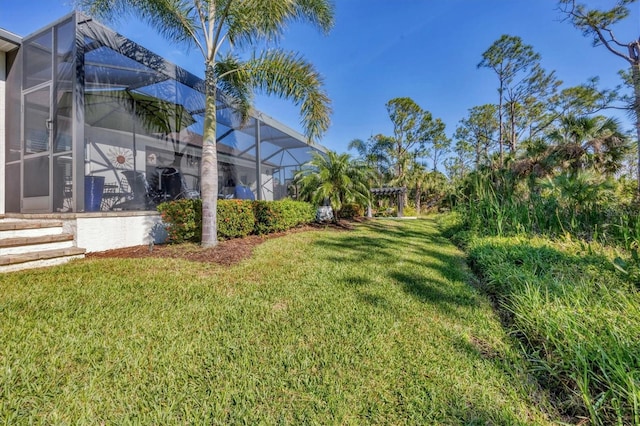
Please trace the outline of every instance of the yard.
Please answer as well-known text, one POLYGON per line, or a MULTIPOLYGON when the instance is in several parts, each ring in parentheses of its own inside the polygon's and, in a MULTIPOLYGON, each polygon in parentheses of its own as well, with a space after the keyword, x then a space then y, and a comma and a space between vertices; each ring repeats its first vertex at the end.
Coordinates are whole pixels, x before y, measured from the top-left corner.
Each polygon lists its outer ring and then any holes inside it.
POLYGON ((354 230, 316 229, 268 239, 255 247, 252 255, 231 266, 180 258, 92 258, 55 268, 0 275, 0 423, 91 424, 302 424, 545 424, 558 419, 544 393, 526 378, 516 342, 506 335, 487 298, 475 290, 462 253, 440 234, 431 218, 411 221, 374 221, 357 224, 354 230))

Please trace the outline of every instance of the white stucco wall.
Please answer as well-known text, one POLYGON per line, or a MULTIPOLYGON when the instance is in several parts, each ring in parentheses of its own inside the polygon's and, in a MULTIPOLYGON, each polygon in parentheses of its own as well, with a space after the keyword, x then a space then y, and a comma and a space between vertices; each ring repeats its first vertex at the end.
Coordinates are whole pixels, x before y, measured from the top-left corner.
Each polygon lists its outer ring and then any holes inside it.
POLYGON ((141 214, 132 216, 86 216, 78 215, 75 220, 76 243, 78 247, 84 248, 89 252, 103 251, 112 249, 142 245, 148 245, 152 242, 157 243, 163 242, 164 235, 159 229, 162 220, 158 214, 141 214))
POLYGON ((6 69, 6 56, 5 52, 0 52, 0 215, 5 213, 5 134, 5 91, 6 69))

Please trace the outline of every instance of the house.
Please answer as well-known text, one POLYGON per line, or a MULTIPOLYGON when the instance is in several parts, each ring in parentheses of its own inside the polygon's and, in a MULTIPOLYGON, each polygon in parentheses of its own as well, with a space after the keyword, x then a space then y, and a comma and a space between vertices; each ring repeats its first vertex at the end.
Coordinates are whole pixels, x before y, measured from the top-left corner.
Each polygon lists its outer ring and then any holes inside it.
MULTIPOLYGON (((7 221, 48 220, 61 222, 65 231, 74 235, 74 246, 93 251, 150 243, 160 219, 154 207, 161 201, 185 197, 198 197, 204 112, 203 80, 79 12, 74 12, 23 38, 0 29, 0 215, 7 221)), ((217 133, 218 146, 219 198, 232 197, 239 185, 256 199, 277 200, 287 196, 294 171, 311 158, 312 152, 324 148, 307 144, 304 136, 258 111, 253 111, 248 121, 242 125, 221 96, 218 100, 217 133)))

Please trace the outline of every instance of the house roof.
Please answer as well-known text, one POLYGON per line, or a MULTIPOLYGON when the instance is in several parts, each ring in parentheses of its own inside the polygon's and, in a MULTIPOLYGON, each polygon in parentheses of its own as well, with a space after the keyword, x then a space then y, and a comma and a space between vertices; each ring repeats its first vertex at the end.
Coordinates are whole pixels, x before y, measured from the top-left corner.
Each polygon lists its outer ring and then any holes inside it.
POLYGON ((20 46, 21 42, 21 37, 14 34, 1 28, 0 29, 0 52, 7 52, 12 50, 20 46))

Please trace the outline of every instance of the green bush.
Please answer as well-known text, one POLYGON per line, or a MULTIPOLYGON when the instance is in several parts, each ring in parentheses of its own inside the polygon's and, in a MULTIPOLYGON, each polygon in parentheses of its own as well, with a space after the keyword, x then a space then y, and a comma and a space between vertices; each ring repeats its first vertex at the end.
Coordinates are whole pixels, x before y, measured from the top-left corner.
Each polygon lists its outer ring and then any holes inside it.
MULTIPOLYGON (((222 240, 247 236, 253 233, 264 234, 286 230, 302 224, 311 223, 315 217, 315 209, 308 203, 289 200, 277 201, 259 201, 233 200, 219 200, 217 204, 218 228, 218 239, 222 240)), ((190 200, 184 199, 162 203, 157 207, 166 226, 169 243, 200 242, 202 230, 202 200, 190 200)))
POLYGON ((403 216, 408 217, 412 217, 417 216, 417 212, 415 208, 411 206, 407 206, 403 208, 403 216))
POLYGON ((252 201, 244 200, 234 200, 219 200, 217 204, 218 222, 218 239, 222 240, 243 237, 251 234, 254 230, 256 222, 252 201))
POLYGON ((309 203, 290 200, 282 200, 280 201, 253 201, 253 207, 256 220, 255 225, 254 232, 259 235, 283 231, 297 226, 303 224, 311 223, 315 218, 315 210, 309 203))
POLYGON ((342 208, 339 213, 339 217, 346 219, 351 219, 364 216, 364 209, 361 205, 353 203, 349 203, 342 206, 342 208))
POLYGON ((199 199, 184 199, 158 204, 157 209, 160 213, 168 234, 168 241, 172 243, 197 242, 201 242, 202 220, 202 201, 199 199))

